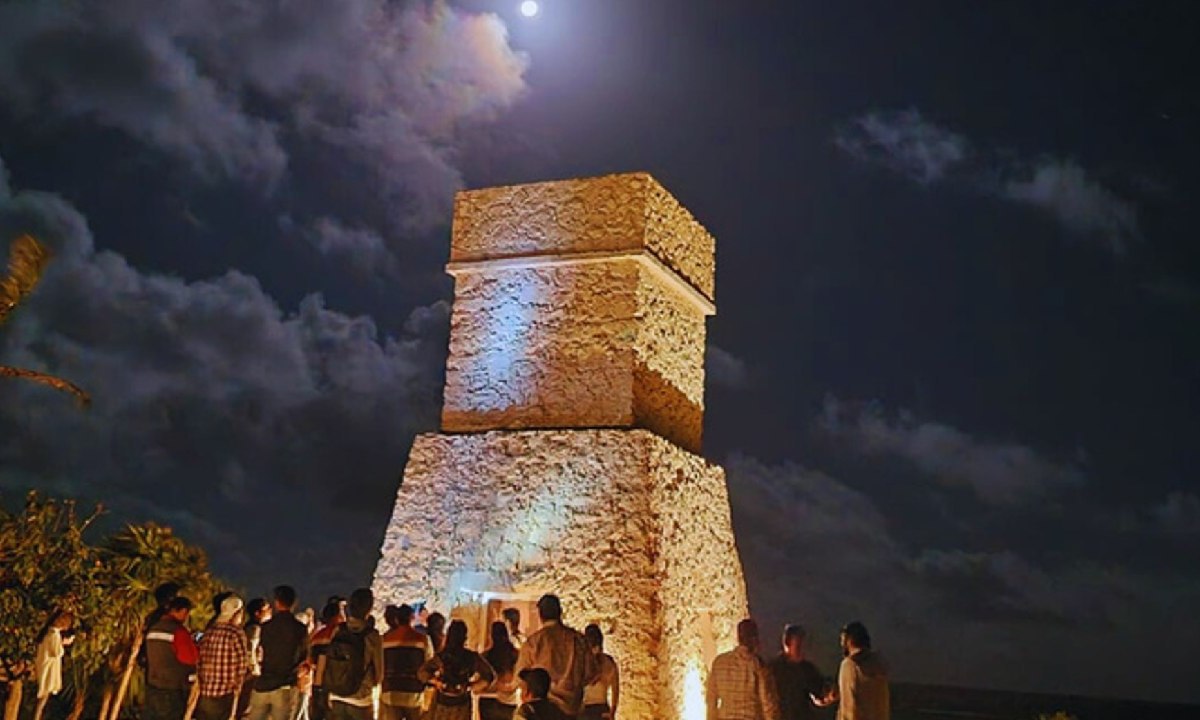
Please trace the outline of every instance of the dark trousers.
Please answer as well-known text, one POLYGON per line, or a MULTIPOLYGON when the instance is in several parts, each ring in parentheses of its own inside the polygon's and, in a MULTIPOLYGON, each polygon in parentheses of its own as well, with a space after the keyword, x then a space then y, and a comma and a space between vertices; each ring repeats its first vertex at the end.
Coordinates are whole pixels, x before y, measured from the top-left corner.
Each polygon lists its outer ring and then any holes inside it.
POLYGON ((184 689, 165 689, 146 686, 145 701, 143 714, 144 720, 182 720, 186 711, 188 691, 184 689))
POLYGON ((309 716, 310 720, 326 720, 329 716, 330 703, 329 692, 320 687, 313 686, 309 703, 309 716))
POLYGON ((193 714, 194 720, 229 720, 237 698, 237 693, 230 693, 222 696, 200 696, 193 714))
POLYGON ((500 703, 496 698, 488 697, 479 699, 479 708, 481 720, 512 720, 517 706, 500 703))
MULTIPOLYGON (((380 720, 421 720, 423 715, 420 706, 394 706, 383 703, 380 703, 380 720)), ((511 714, 504 719, 507 720, 512 720, 511 714)))
POLYGON ((363 706, 358 706, 336 701, 332 701, 329 720, 372 720, 373 708, 371 705, 363 706))

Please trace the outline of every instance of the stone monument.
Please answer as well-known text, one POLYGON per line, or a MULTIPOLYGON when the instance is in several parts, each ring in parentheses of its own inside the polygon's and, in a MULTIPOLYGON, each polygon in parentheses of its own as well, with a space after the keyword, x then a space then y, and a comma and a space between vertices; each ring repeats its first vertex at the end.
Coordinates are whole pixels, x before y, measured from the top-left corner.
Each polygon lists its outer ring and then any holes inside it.
POLYGON ((560 595, 569 625, 599 624, 623 674, 619 714, 623 720, 704 718, 703 681, 713 654, 734 645, 734 626, 747 612, 745 585, 731 525, 724 471, 699 457, 703 411, 705 318, 714 313, 714 239, 662 186, 644 173, 466 191, 456 196, 449 273, 456 279, 441 432, 419 435, 412 448, 373 580, 377 603, 422 601, 469 624, 471 646, 482 647, 489 625, 506 606, 521 609, 526 632, 538 626, 533 603, 546 591, 560 595))

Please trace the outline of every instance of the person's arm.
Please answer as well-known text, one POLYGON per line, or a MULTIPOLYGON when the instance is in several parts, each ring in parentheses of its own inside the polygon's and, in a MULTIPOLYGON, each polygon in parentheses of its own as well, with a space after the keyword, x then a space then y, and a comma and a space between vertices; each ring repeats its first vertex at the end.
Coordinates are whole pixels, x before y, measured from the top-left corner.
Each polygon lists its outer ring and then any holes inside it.
POLYGON ((774 675, 764 663, 759 662, 757 666, 757 687, 759 695, 759 701, 763 716, 767 720, 779 720, 781 716, 777 689, 774 675))
POLYGON ((517 675, 523 670, 532 666, 533 662, 532 653, 532 647, 527 641, 519 650, 516 664, 514 668, 514 674, 517 675))
POLYGON ((611 696, 611 717, 616 718, 620 693, 620 674, 619 667, 614 659, 610 657, 609 661, 611 664, 612 673, 611 696))
POLYGON ((418 670, 417 677, 422 683, 436 687, 440 684, 437 680, 441 667, 441 662, 439 657, 435 656, 426 661, 418 670))
POLYGON ((496 675, 494 669, 482 655, 476 654, 475 672, 478 678, 471 685, 471 689, 477 692, 481 691, 489 686, 495 681, 496 675))
POLYGON ((191 635, 185 627, 178 627, 173 635, 172 646, 176 659, 183 665, 194 668, 198 661, 198 649, 191 635))

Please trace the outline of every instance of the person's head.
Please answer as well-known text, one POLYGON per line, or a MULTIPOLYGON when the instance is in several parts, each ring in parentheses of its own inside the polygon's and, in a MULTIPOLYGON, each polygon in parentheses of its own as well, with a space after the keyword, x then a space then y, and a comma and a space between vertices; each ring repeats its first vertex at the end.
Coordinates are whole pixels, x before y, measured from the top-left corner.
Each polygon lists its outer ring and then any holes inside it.
POLYGON ((855 621, 844 626, 841 631, 840 638, 842 650, 845 655, 850 655, 861 650, 866 650, 871 648, 871 641, 870 636, 865 626, 861 622, 855 621))
POLYGON ((170 601, 179 594, 181 587, 178 583, 170 582, 160 584, 155 588, 154 593, 156 603, 159 608, 165 609, 170 601))
POLYGON ((544 622, 549 621, 560 621, 562 616, 562 611, 560 599, 556 595, 550 594, 545 594, 538 600, 537 607, 540 619, 544 622))
POLYGON ((384 616, 385 622, 390 631, 407 624, 401 620, 400 611, 400 606, 392 605, 385 606, 384 616))
POLYGON ((328 602, 323 608, 320 616, 321 622, 325 625, 335 625, 341 623, 345 619, 342 612, 342 608, 340 602, 328 602))
POLYGON ((235 594, 231 591, 224 591, 214 595, 211 600, 211 604, 213 615, 214 617, 219 616, 222 604, 226 598, 229 598, 235 594))
POLYGON ((804 628, 798 624, 787 624, 784 628, 781 640, 782 651, 785 656, 792 660, 797 661, 803 658, 803 642, 806 636, 804 628))
POLYGON ((755 652, 759 651, 760 643, 760 639, 759 630, 756 621, 750 618, 746 618, 738 623, 736 630, 738 644, 755 652))
POLYGON ((426 626, 429 633, 439 635, 444 634, 446 627, 446 620, 445 616, 438 612, 431 612, 426 619, 426 626))
POLYGON ((373 607, 374 599, 372 591, 368 588, 357 588, 351 595, 348 604, 347 609, 349 617, 365 621, 370 614, 373 607))
POLYGON ((264 622, 271 617, 271 606, 266 598, 258 597, 250 600, 246 606, 246 612, 249 619, 255 622, 264 622))
POLYGON ((519 609, 512 607, 507 607, 502 610, 502 616, 508 628, 509 632, 514 634, 519 633, 520 629, 521 615, 519 609))
POLYGON ((468 629, 464 621, 456 619, 451 621, 446 631, 444 650, 449 651, 456 651, 464 649, 467 641, 468 629))
POLYGON ((600 628, 597 624, 593 623, 586 626, 584 632, 585 639, 592 651, 597 654, 603 652, 603 645, 604 641, 603 634, 600 628))
POLYGON ((296 605, 297 597, 297 593, 293 587, 286 585, 278 585, 273 590, 273 602, 274 610, 278 612, 291 612, 296 605))
POLYGON ((519 676, 523 698, 527 701, 545 699, 548 695, 551 683, 549 672, 541 667, 527 668, 520 671, 519 676))
POLYGON ((494 648, 504 648, 512 646, 508 627, 504 621, 495 621, 491 624, 489 634, 490 646, 494 648))
POLYGON ((185 622, 193 606, 192 602, 188 598, 181 596, 177 596, 166 603, 166 615, 181 623, 185 622))
POLYGON ((55 612, 48 626, 53 627, 59 630, 68 630, 74 623, 74 617, 73 613, 67 610, 60 610, 55 612))
POLYGON ((241 622, 243 607, 243 601, 233 593, 229 592, 220 594, 225 596, 222 600, 216 611, 216 616, 217 622, 237 624, 241 622))
POLYGON ((422 625, 426 625, 430 614, 426 601, 422 600, 413 604, 414 614, 418 623, 422 625))

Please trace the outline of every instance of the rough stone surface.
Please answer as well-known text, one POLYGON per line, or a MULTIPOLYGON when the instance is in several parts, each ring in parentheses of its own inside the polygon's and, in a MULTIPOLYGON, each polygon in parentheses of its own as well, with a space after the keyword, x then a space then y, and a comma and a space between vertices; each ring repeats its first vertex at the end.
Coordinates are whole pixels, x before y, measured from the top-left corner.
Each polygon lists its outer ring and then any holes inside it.
MULTIPOLYGON (((416 438, 375 573, 374 588, 379 605, 427 598, 432 606, 474 620, 482 592, 500 592, 532 597, 551 591, 563 598, 566 621, 579 628, 596 621, 607 634, 606 646, 623 668, 621 719, 678 718, 704 698, 695 696, 713 652, 733 646, 735 624, 747 611, 745 586, 733 536, 723 470, 649 432, 640 430, 565 430, 557 431, 503 431, 466 435, 427 434, 416 438)), ((471 627, 472 639, 484 630, 471 627)))
POLYGON ((631 173, 598 177, 473 190, 459 193, 455 202, 451 262, 546 255, 564 255, 646 249, 711 300, 714 296, 714 240, 685 208, 647 173, 631 173))
POLYGON ((457 275, 442 419, 443 430, 460 432, 502 429, 592 427, 640 427, 650 429, 692 451, 700 450, 703 418, 705 314, 670 282, 634 258, 612 258, 595 261, 547 265, 490 267, 457 275))

